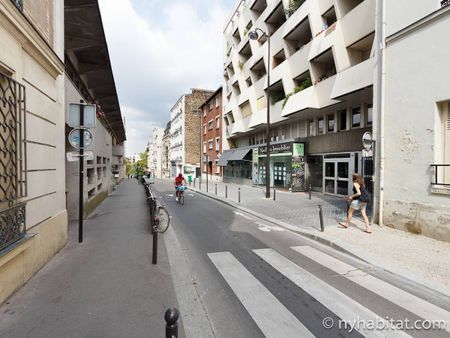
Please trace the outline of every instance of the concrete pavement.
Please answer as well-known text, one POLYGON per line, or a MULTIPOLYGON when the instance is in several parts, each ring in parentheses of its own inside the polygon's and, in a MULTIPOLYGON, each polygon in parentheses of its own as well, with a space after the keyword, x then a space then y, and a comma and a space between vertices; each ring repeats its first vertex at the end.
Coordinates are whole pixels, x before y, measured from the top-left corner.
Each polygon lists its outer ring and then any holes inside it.
MULTIPOLYGON (((136 180, 128 180, 120 184, 115 192, 96 209, 91 218, 85 221, 84 243, 77 244, 77 224, 71 224, 69 242, 63 250, 0 308, 0 337, 162 337, 165 333, 165 324, 163 316, 166 309, 177 305, 165 244, 160 240, 158 264, 153 266, 151 262, 152 241, 149 229, 149 216, 143 188, 136 180)), ((180 337, 184 336, 183 330, 180 326, 180 337)))
POLYGON ((347 229, 338 227, 338 222, 346 218, 346 204, 345 199, 314 193, 309 201, 308 194, 277 191, 276 200, 264 198, 264 189, 256 187, 210 182, 207 193, 205 179, 200 187, 192 183, 191 188, 205 195, 284 227, 359 258, 365 261, 405 277, 446 295, 450 295, 450 266, 447 261, 450 256, 450 243, 436 240, 430 238, 376 225, 372 225, 373 234, 367 234, 362 231, 363 223, 360 217, 353 217, 352 226, 347 229), (325 232, 320 232, 320 225, 317 204, 323 205, 324 214, 325 232), (240 204, 238 202, 238 188, 241 192, 240 204), (228 193, 225 199, 225 188, 228 193))

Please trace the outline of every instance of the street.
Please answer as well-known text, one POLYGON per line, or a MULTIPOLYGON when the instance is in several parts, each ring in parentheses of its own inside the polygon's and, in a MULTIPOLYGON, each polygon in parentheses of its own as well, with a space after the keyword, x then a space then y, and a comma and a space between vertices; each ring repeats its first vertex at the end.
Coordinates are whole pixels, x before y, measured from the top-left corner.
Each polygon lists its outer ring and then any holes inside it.
POLYGON ((417 330, 402 332, 392 330, 393 326, 399 327, 400 321, 406 329, 408 320, 412 322, 423 320, 445 320, 448 331, 450 300, 439 294, 410 283, 400 277, 382 271, 264 221, 250 216, 188 190, 185 194, 185 206, 175 203, 173 182, 159 180, 152 186, 171 215, 171 227, 173 231, 165 235, 172 272, 185 280, 173 280, 187 336, 194 336, 200 326, 209 333, 201 336, 230 337, 292 337, 381 336, 448 337, 450 332, 442 330, 417 330), (201 304, 198 308, 205 312, 203 316, 185 312, 184 308, 191 308, 186 285, 190 285, 198 296, 201 304), (173 257, 173 242, 178 242, 183 257, 173 257), (370 323, 378 323, 380 330, 370 329, 370 323), (360 326, 352 330, 343 323, 355 324, 360 326), (207 320, 208 324, 192 320, 192 318, 207 320), (176 274, 180 268, 190 275, 176 274))

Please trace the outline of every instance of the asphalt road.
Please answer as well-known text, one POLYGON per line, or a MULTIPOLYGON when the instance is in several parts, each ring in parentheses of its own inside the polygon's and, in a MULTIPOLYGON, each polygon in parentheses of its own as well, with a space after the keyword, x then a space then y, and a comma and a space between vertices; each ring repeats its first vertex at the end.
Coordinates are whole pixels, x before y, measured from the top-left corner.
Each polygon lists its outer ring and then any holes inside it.
POLYGON ((247 215, 221 203, 187 190, 185 194, 185 206, 175 203, 173 184, 168 181, 158 180, 152 187, 171 215, 171 229, 165 236, 177 296, 187 337, 358 337, 362 336, 383 337, 450 337, 450 300, 444 296, 372 266, 257 218, 247 215), (445 329, 404 330, 408 327, 423 325, 426 329, 430 323, 445 329))

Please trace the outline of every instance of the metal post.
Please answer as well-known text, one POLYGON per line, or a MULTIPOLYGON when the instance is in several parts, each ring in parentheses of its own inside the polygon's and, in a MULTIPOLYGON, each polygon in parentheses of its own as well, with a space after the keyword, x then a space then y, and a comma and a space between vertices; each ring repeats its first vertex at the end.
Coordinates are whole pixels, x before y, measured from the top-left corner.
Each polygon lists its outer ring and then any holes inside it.
MULTIPOLYGON (((83 228, 84 206, 84 148, 84 105, 82 104, 80 106, 80 141, 79 162, 80 160, 79 169, 79 239, 79 243, 83 243, 83 228)), ((80 103, 83 103, 82 100, 80 103)))
POLYGON ((206 192, 210 191, 209 190, 208 181, 208 171, 209 163, 208 159, 209 161, 208 155, 206 155, 206 192))
POLYGON ((310 183, 309 188, 309 200, 311 200, 312 191, 312 187, 310 183))
POLYGON ((157 227, 155 223, 156 211, 156 202, 151 193, 150 196, 150 200, 149 198, 150 204, 150 224, 152 231, 153 238, 152 259, 152 264, 157 264, 158 241, 158 234, 157 227))
POLYGON ((215 194, 217 197, 217 184, 215 184, 215 194))
POLYGON ((273 199, 275 202, 276 198, 276 190, 274 187, 273 192, 273 199))
POLYGON ((225 185, 225 197, 226 199, 228 194, 227 189, 227 185, 225 185))
POLYGON ((241 191, 239 187, 238 189, 238 203, 240 203, 241 199, 241 191))
POLYGON ((267 33, 268 49, 268 56, 267 63, 268 61, 267 72, 267 118, 266 135, 267 139, 266 141, 267 145, 266 158, 266 198, 270 198, 270 68, 270 36, 270 30, 269 28, 267 33))
POLYGON ((179 317, 179 313, 178 309, 174 308, 170 309, 168 309, 165 313, 164 318, 166 322, 166 338, 178 338, 178 326, 177 321, 179 317))
POLYGON ((322 206, 320 205, 318 205, 319 209, 319 214, 320 224, 321 232, 324 232, 324 226, 323 213, 322 206))

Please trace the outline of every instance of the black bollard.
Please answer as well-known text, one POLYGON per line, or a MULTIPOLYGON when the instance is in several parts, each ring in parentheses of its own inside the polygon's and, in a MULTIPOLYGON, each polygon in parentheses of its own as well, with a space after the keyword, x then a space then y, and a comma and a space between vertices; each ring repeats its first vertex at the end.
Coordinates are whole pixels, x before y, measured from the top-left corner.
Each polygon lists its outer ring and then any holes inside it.
POLYGON ((194 189, 196 186, 196 178, 194 178, 194 189))
POLYGON ((309 185, 309 200, 311 200, 311 195, 312 189, 311 185, 309 185))
POLYGON ((215 194, 217 197, 217 184, 215 184, 215 194))
POLYGON ((179 313, 178 309, 174 308, 167 310, 164 315, 164 318, 166 322, 166 338, 178 338, 178 326, 177 321, 179 318, 179 313))
POLYGON ((320 224, 321 232, 324 232, 324 226, 323 213, 322 206, 320 205, 318 205, 319 209, 319 214, 320 224))
POLYGON ((238 189, 238 203, 240 203, 241 199, 241 192, 239 187, 238 189))
POLYGON ((225 185, 225 197, 226 199, 228 194, 227 191, 227 185, 225 185))
POLYGON ((276 198, 276 190, 274 187, 273 194, 273 199, 275 202, 276 198))

